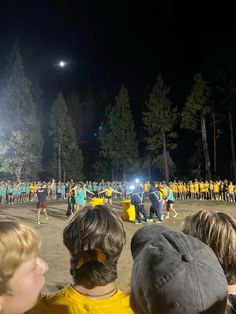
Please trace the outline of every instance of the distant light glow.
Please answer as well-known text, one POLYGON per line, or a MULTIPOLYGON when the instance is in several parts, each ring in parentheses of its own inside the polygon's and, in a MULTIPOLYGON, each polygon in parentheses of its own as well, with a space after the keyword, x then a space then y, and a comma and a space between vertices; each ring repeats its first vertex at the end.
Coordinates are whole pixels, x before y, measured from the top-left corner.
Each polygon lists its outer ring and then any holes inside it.
POLYGON ((136 178, 135 181, 136 185, 137 184, 140 182, 139 178, 136 178))
POLYGON ((59 66, 63 68, 64 66, 65 68, 66 62, 64 61, 60 61, 58 64, 59 66))

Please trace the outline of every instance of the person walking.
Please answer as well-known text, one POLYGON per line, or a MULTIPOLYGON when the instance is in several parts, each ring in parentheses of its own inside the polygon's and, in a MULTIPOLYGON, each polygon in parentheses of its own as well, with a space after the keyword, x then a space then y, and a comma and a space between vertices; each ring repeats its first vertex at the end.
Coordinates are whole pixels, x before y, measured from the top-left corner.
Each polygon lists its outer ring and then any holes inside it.
POLYGON ((41 183, 41 188, 40 186, 36 192, 36 195, 38 200, 36 205, 37 209, 37 224, 40 225, 40 219, 41 211, 44 215, 46 220, 48 220, 47 209, 48 206, 47 201, 47 186, 45 183, 41 183))
POLYGON ((165 185, 167 189, 166 188, 166 193, 163 197, 164 201, 165 199, 166 205, 167 214, 165 218, 167 219, 170 218, 170 214, 171 210, 174 214, 173 216, 174 218, 177 217, 178 214, 177 213, 173 206, 175 200, 173 192, 169 185, 165 184, 165 185))

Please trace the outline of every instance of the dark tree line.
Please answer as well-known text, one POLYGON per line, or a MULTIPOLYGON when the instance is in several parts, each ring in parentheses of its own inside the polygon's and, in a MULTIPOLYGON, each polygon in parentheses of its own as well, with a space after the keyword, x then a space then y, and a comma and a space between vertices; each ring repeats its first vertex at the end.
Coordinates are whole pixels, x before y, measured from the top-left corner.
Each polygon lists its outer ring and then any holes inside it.
POLYGON ((179 143, 179 134, 187 134, 192 139, 191 143, 185 142, 193 148, 190 158, 187 162, 190 170, 188 175, 206 179, 217 178, 220 163, 229 163, 227 175, 236 180, 236 166, 234 141, 235 131, 235 112, 236 80, 230 71, 220 71, 214 80, 207 80, 202 73, 196 73, 193 77, 192 86, 180 111, 171 98, 171 90, 159 74, 147 96, 142 112, 142 121, 138 127, 134 122, 132 108, 127 88, 123 85, 112 103, 104 102, 103 107, 105 111, 97 117, 99 99, 95 99, 90 91, 85 96, 80 94, 75 87, 67 96, 59 92, 51 104, 45 106, 44 95, 38 80, 29 80, 25 73, 24 64, 17 41, 10 54, 4 77, 1 83, 3 92, 0 97, 0 108, 2 116, 0 127, 0 170, 2 178, 33 179, 54 177, 59 180, 73 179, 77 180, 87 177, 87 173, 83 173, 83 166, 87 161, 88 146, 92 143, 95 147, 91 151, 95 154, 94 165, 89 165, 93 170, 94 178, 101 179, 125 179, 135 173, 141 173, 150 178, 159 174, 159 178, 167 180, 173 179, 178 170, 176 166, 175 156, 179 143), (94 120, 99 125, 96 140, 92 142, 88 140, 91 133, 94 120), (228 143, 228 152, 224 159, 219 153, 220 147, 226 147, 224 141, 228 143), (144 149, 139 149, 141 142, 144 149), (142 130, 138 136, 138 128, 142 130))

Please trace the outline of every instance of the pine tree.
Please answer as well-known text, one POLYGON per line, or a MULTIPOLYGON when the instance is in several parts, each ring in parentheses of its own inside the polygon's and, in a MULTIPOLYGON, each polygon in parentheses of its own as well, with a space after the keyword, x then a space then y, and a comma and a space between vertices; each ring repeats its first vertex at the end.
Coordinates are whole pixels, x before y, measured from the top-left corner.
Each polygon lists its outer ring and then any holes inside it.
POLYGON ((106 120, 102 128, 99 132, 100 154, 105 160, 110 162, 112 167, 112 171, 121 172, 124 180, 125 178, 125 174, 129 166, 136 157, 137 153, 136 135, 135 128, 129 102, 129 98, 127 90, 123 85, 120 90, 119 95, 115 99, 115 106, 108 106, 106 112, 106 120))
POLYGON ((27 132, 21 131, 13 131, 9 140, 1 143, 0 146, 2 146, 4 150, 4 155, 1 161, 1 166, 0 170, 3 172, 15 175, 18 181, 24 176, 28 178, 35 179, 29 172, 28 174, 28 169, 30 165, 37 161, 32 153, 30 145, 31 145, 28 140, 28 136, 27 132))
POLYGON ((66 97, 66 101, 68 108, 68 110, 71 114, 73 127, 75 128, 77 137, 80 143, 83 141, 84 135, 84 130, 83 125, 85 122, 86 118, 84 115, 83 105, 81 104, 79 95, 76 89, 74 88, 69 94, 67 98, 66 97))
POLYGON ((215 95, 218 106, 218 110, 221 114, 223 124, 226 124, 223 126, 225 130, 229 127, 230 135, 230 142, 232 163, 233 177, 234 181, 236 181, 236 164, 235 141, 235 124, 236 110, 235 106, 236 98, 236 80, 232 68, 220 72, 217 76, 217 86, 215 95))
POLYGON ((54 145, 53 170, 54 177, 58 177, 58 180, 62 181, 62 174, 63 178, 78 179, 82 179, 82 174, 83 162, 82 153, 77 144, 75 132, 74 128, 73 128, 71 119, 68 113, 66 104, 62 93, 59 93, 56 98, 53 104, 51 109, 50 120, 50 133, 53 139, 54 145))
MULTIPOLYGON (((143 112, 143 116, 144 128, 146 132, 146 145, 151 161, 158 159, 161 156, 163 156, 164 162, 165 175, 166 181, 169 181, 169 177, 170 167, 173 163, 168 151, 175 149, 176 145, 173 140, 176 138, 176 134, 174 131, 174 129, 177 118, 176 108, 171 106, 172 104, 169 98, 169 88, 164 83, 160 75, 159 75, 155 84, 154 85, 150 94, 149 100, 146 104, 146 111, 143 112)), ((162 171, 162 165, 160 168, 162 171)))
POLYGON ((30 90, 31 86, 31 82, 26 77, 24 71, 24 67, 18 44, 16 43, 14 46, 9 58, 9 63, 6 84, 5 92, 0 105, 2 106, 1 111, 4 117, 3 121, 4 127, 4 138, 7 142, 15 134, 21 134, 24 138, 25 155, 28 156, 28 149, 30 149, 30 155, 33 156, 33 160, 25 159, 22 169, 24 169, 23 175, 28 178, 37 178, 38 174, 41 170, 42 166, 41 164, 43 141, 40 129, 40 125, 36 110, 36 106, 33 100, 32 95, 30 90))
POLYGON ((203 79, 201 73, 195 73, 193 80, 193 84, 192 88, 191 93, 187 99, 182 112, 182 121, 181 126, 184 128, 196 131, 201 131, 205 165, 206 176, 209 181, 211 178, 211 166, 208 147, 207 137, 206 122, 206 118, 210 111, 209 99, 210 97, 210 89, 207 81, 203 79))

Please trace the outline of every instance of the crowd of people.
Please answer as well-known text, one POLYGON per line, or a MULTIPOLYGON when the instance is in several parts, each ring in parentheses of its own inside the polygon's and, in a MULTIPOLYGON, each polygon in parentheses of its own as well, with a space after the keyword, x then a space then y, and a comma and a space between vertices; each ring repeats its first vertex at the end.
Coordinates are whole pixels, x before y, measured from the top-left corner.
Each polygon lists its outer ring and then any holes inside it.
POLYGON ((186 183, 181 181, 165 182, 150 181, 140 182, 130 182, 122 181, 106 182, 102 180, 101 182, 89 181, 77 183, 72 180, 65 183, 52 179, 49 183, 40 181, 36 182, 0 182, 0 204, 14 204, 37 201, 37 224, 40 224, 40 216, 43 213, 46 220, 48 220, 47 211, 47 200, 67 200, 68 206, 66 215, 69 217, 77 212, 77 210, 85 206, 87 201, 93 198, 100 198, 104 199, 104 204, 112 206, 112 198, 118 198, 122 200, 127 198, 131 199, 131 203, 135 208, 135 224, 142 224, 142 219, 149 223, 155 221, 153 219, 156 215, 156 221, 161 223, 165 217, 167 220, 172 212, 174 219, 178 214, 173 206, 176 199, 183 200, 187 199, 206 200, 236 201, 236 186, 230 181, 200 181, 196 180, 186 183), (152 203, 148 214, 146 211, 144 205, 146 198, 152 203), (163 214, 163 207, 166 203, 166 215, 163 214))
POLYGON ((235 313, 236 297, 236 222, 232 217, 225 213, 212 210, 199 210, 185 218, 183 231, 175 231, 166 226, 157 224, 147 225, 137 230, 131 240, 131 253, 134 260, 131 279, 130 294, 125 294, 114 284, 117 277, 117 264, 126 240, 126 235, 123 223, 119 215, 109 207, 99 205, 94 207, 83 207, 68 222, 63 232, 63 242, 70 255, 70 267, 69 271, 72 277, 72 282, 57 292, 46 295, 39 295, 45 281, 44 276, 48 268, 47 263, 38 257, 41 241, 33 228, 20 222, 7 217, 0 217, 0 314, 18 314, 26 312, 30 314, 45 313, 56 313, 60 314, 85 313, 99 314, 103 313, 170 314, 191 314, 218 314, 235 313))
MULTIPOLYGON (((123 181, 105 181, 103 180, 99 182, 93 181, 88 181, 76 183, 73 180, 65 182, 52 180, 48 182, 42 182, 47 186, 48 196, 49 200, 64 200, 68 198, 70 190, 73 188, 77 189, 79 184, 84 191, 85 198, 99 197, 103 197, 107 196, 107 199, 124 199, 129 198, 132 191, 133 182, 123 181)), ((185 182, 176 180, 169 182, 169 187, 172 189, 175 199, 180 200, 192 199, 203 200, 214 200, 236 202, 236 185, 231 181, 226 180, 208 181, 196 180, 185 182)), ((42 181, 32 181, 34 182, 22 181, 18 182, 14 181, 0 181, 0 204, 14 204, 35 201, 38 188, 41 186, 42 181)), ((144 193, 144 197, 148 197, 148 195, 151 185, 149 181, 144 181, 141 183, 144 193)), ((155 181, 155 187, 159 188, 161 192, 164 188, 165 182, 155 181)))

